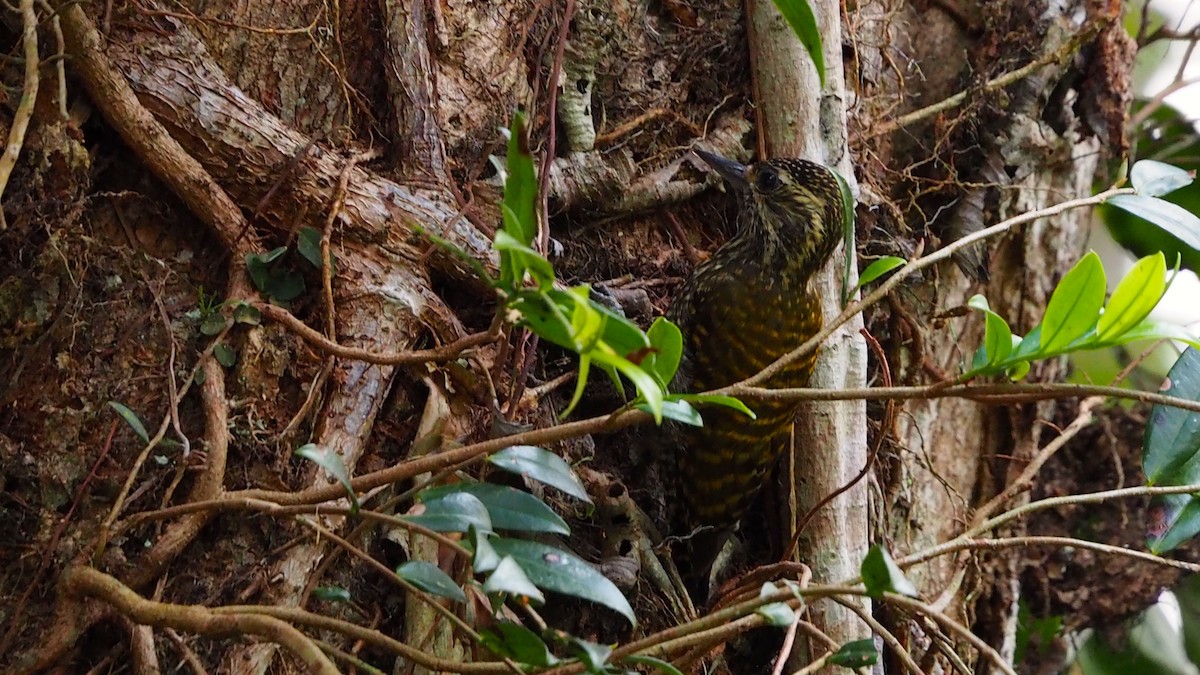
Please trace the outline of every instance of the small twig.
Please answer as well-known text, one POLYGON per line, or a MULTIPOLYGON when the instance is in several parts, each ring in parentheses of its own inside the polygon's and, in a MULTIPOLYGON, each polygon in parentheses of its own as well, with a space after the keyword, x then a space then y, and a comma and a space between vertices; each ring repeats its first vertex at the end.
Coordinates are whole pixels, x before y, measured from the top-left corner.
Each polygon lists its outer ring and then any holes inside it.
POLYGON ((57 50, 56 57, 53 57, 56 72, 58 112, 60 120, 64 122, 69 120, 69 114, 67 100, 68 95, 67 90, 65 66, 65 41, 62 30, 60 18, 52 6, 45 0, 38 0, 41 7, 51 18, 51 28, 56 40, 57 50))
POLYGON ((556 156, 557 122, 557 100, 563 61, 571 20, 575 10, 575 0, 566 0, 558 36, 553 63, 549 76, 549 96, 547 114, 548 121, 547 144, 541 165, 542 170, 539 179, 538 202, 540 206, 538 239, 538 251, 545 254, 548 249, 549 241, 548 203, 549 189, 549 168, 556 156))
MULTIPOLYGON (((322 537, 330 540, 392 582, 402 587, 411 596, 420 600, 464 634, 477 643, 482 640, 481 636, 467 623, 427 593, 419 589, 406 579, 398 575, 358 547, 307 517, 297 517, 296 521, 318 533, 322 537)), ((513 673, 520 675, 523 670, 508 658, 504 660, 513 673)))
POLYGON ((1131 130, 1135 130, 1160 108, 1164 104, 1167 97, 1177 92, 1200 82, 1200 76, 1190 78, 1177 78, 1147 101, 1137 112, 1130 117, 1127 128, 1131 130))
POLYGON ((1022 67, 991 79, 978 88, 959 92, 941 101, 883 123, 874 128, 866 137, 873 138, 894 132, 915 122, 954 108, 966 101, 969 95, 975 95, 1001 89, 1029 76, 1044 67, 1062 61, 1077 51, 1086 41, 1099 32, 1108 21, 1095 21, 1091 26, 1082 29, 1061 45, 1058 49, 1039 58, 1022 67))
POLYGON ((378 352, 366 349, 343 346, 331 340, 312 328, 283 308, 261 302, 254 305, 264 316, 283 324, 309 343, 327 353, 339 357, 381 365, 408 365, 420 363, 433 363, 449 361, 456 358, 464 351, 496 340, 500 334, 498 321, 494 321, 493 325, 488 331, 472 334, 438 348, 397 352, 378 352))
POLYGON ((931 618, 945 629, 970 643, 980 654, 988 660, 1000 671, 1008 675, 1016 675, 1015 671, 993 648, 967 628, 943 612, 936 611, 926 603, 894 593, 888 592, 884 594, 886 600, 892 604, 920 613, 931 618))
POLYGON ((1023 470, 1021 474, 1000 493, 991 499, 983 506, 976 510, 972 518, 972 524, 977 525, 985 520, 1002 504, 1032 484, 1033 479, 1048 460, 1072 438, 1089 425, 1094 419, 1093 410, 1106 399, 1095 395, 1080 402, 1078 415, 1057 437, 1042 448, 1023 470))
POLYGON ((193 650, 188 646, 180 635, 174 630, 170 628, 166 628, 162 631, 174 645, 195 675, 208 675, 208 673, 193 650))
MULTIPOLYGON (((0 197, 1 199, 21 151, 37 98, 39 83, 39 58, 37 40, 37 19, 34 9, 34 0, 20 0, 20 9, 23 27, 22 36, 25 63, 24 84, 20 101, 14 115, 4 152, 0 159, 0 197)), ((7 223, 0 207, 0 231, 6 230, 7 223)))
POLYGON ((339 177, 323 229, 320 244, 322 283, 326 308, 326 333, 328 338, 333 341, 337 340, 336 325, 336 311, 332 289, 331 237, 333 226, 345 203, 350 176, 360 158, 356 155, 346 160, 339 177))
POLYGON ((461 673, 503 673, 511 671, 505 664, 498 662, 484 662, 464 663, 459 660, 444 660, 394 639, 377 630, 373 630, 342 620, 293 607, 249 605, 213 607, 212 612, 219 615, 248 614, 273 617, 292 624, 306 626, 319 630, 339 633, 361 640, 398 655, 407 660, 436 672, 461 673))
POLYGON ((908 672, 914 675, 924 675, 924 673, 912 658, 907 649, 902 645, 897 637, 880 622, 874 618, 870 612, 865 611, 862 607, 855 603, 837 596, 832 596, 830 600, 846 608, 855 614, 875 632, 892 650, 900 660, 908 672))
POLYGON ((784 669, 786 665, 788 656, 792 650, 799 624, 802 622, 802 617, 807 608, 803 606, 794 610, 794 617, 792 622, 787 628, 785 632, 784 639, 778 651, 773 669, 772 668, 771 675, 782 675, 784 669))
POLYGON ((1200 564, 1171 559, 1132 549, 1070 537, 1035 535, 987 538, 965 538, 961 537, 921 552, 917 561, 911 563, 908 557, 896 562, 900 566, 905 567, 953 552, 982 549, 997 550, 1007 548, 1035 546, 1053 546, 1063 548, 1074 548, 1091 550, 1110 555, 1120 556, 1184 571, 1194 574, 1200 572, 1200 564))
POLYGON ((113 607, 139 624, 161 627, 170 627, 213 637, 233 634, 258 636, 283 646, 305 665, 306 672, 322 675, 335 675, 339 672, 332 662, 302 633, 287 623, 273 618, 255 615, 219 615, 209 608, 198 605, 175 605, 147 600, 114 578, 91 568, 76 566, 63 572, 61 585, 65 592, 79 596, 96 598, 113 607))
POLYGON ((182 456, 185 462, 190 455, 191 449, 190 441, 181 428, 178 409, 179 397, 175 372, 176 345, 169 317, 158 293, 149 282, 149 278, 139 270, 152 295, 164 327, 166 339, 170 347, 168 361, 167 379, 169 394, 169 416, 172 428, 176 436, 182 445, 182 456))

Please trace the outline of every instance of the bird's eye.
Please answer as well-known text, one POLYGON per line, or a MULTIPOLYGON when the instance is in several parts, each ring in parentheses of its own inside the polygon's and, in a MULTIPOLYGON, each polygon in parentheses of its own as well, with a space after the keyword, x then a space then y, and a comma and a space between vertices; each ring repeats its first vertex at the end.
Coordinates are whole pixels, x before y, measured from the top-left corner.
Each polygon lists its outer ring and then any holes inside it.
POLYGON ((773 169, 765 168, 758 172, 756 180, 758 188, 764 191, 771 191, 777 189, 782 184, 779 176, 773 169))

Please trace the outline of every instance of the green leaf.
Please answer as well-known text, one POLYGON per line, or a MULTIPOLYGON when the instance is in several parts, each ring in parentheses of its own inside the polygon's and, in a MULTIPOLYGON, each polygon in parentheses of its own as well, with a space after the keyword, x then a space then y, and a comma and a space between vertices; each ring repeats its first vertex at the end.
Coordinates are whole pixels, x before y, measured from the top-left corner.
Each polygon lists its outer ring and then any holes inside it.
POLYGON ((755 610, 757 614, 764 617, 768 625, 775 627, 786 627, 791 625, 795 620, 795 613, 786 603, 776 602, 764 605, 755 610))
POLYGON ((1167 339, 1180 341, 1195 347, 1200 347, 1200 340, 1186 328, 1177 324, 1160 321, 1147 317, 1132 328, 1113 338, 1088 344, 1088 348, 1095 348, 1127 344, 1142 340, 1162 340, 1167 339))
POLYGON ((585 672, 603 675, 614 671, 606 669, 607 664, 613 650, 612 646, 595 643, 575 636, 569 636, 568 641, 586 668, 585 672))
POLYGON ((976 295, 968 299, 967 306, 983 313, 985 317, 985 333, 982 356, 977 351, 977 361, 972 364, 972 369, 979 369, 999 363, 1008 357, 1013 348, 1014 342, 1010 327, 1000 316, 991 310, 986 299, 981 295, 976 295))
POLYGON ((213 354, 219 364, 224 367, 229 368, 235 365, 237 355, 235 350, 227 344, 222 342, 218 344, 214 347, 213 354))
POLYGON ((648 407, 648 411, 654 417, 656 424, 661 424, 664 395, 663 390, 651 375, 626 359, 611 352, 611 349, 598 349, 592 354, 597 363, 613 367, 625 377, 633 383, 640 397, 648 407))
POLYGON ((538 230, 537 217, 537 210, 538 181, 529 142, 528 130, 523 112, 517 112, 511 124, 507 147, 506 175, 503 204, 514 215, 511 223, 506 219, 505 227, 508 233, 519 242, 527 246, 531 244, 538 230))
POLYGON ((270 264, 281 258, 287 251, 287 247, 278 247, 262 255, 250 254, 246 258, 254 257, 258 258, 263 264, 270 264))
POLYGON ((884 549, 877 545, 873 545, 869 550, 861 566, 861 575, 867 594, 874 599, 880 599, 885 592, 891 592, 911 597, 917 597, 917 591, 914 585, 905 577, 903 573, 884 549))
POLYGON ((1153 499, 1146 516, 1147 532, 1147 547, 1152 554, 1159 555, 1168 552, 1193 539, 1200 531, 1200 500, 1193 494, 1161 495, 1153 499))
POLYGON ((427 488, 420 493, 422 501, 437 500, 456 491, 472 495, 484 505, 490 517, 492 526, 497 529, 570 535, 570 529, 565 521, 541 500, 529 493, 512 487, 490 483, 464 483, 427 488))
POLYGON ((571 311, 571 324, 575 351, 583 355, 587 354, 593 350, 602 337, 607 318, 598 311, 590 299, 590 288, 585 285, 568 289, 567 293, 574 298, 574 305, 571 311))
POLYGON ((1062 349, 1084 335, 1096 325, 1105 298, 1106 284, 1104 269, 1098 255, 1092 250, 1080 260, 1061 280, 1052 295, 1042 321, 1041 350, 1048 355, 1062 349))
MULTIPOLYGON (((1200 452, 1200 414, 1171 406, 1156 404, 1152 408, 1147 422, 1143 445, 1143 468, 1149 485, 1186 485, 1200 482, 1200 463, 1197 459, 1200 452)), ((1200 401, 1200 351, 1189 346, 1182 354, 1170 370, 1161 388, 1162 394, 1194 401, 1200 401)))
POLYGON ((505 621, 500 621, 480 631, 481 642, 488 649, 498 656, 511 659, 518 663, 538 667, 551 667, 561 663, 559 659, 550 652, 548 646, 536 633, 521 625, 505 621))
POLYGON ((890 272, 907 264, 907 260, 903 258, 894 256, 884 256, 872 262, 862 273, 859 279, 858 286, 862 287, 875 281, 890 272))
POLYGON ((226 318, 219 312, 214 311, 206 316, 201 323, 200 328, 200 332, 206 336, 213 336, 222 332, 226 326, 226 318))
POLYGON ((1109 199, 1107 203, 1140 217, 1177 238, 1185 245, 1196 251, 1200 251, 1200 218, 1180 206, 1157 198, 1136 194, 1132 195, 1118 195, 1109 199))
POLYGON ((500 556, 512 556, 530 580, 540 588, 591 601, 610 608, 624 616, 636 627, 637 621, 631 606, 615 585, 591 565, 570 553, 536 542, 498 538, 490 543, 500 556))
POLYGON ((426 499, 426 492, 422 491, 416 497, 423 502, 425 509, 423 513, 402 516, 402 519, 438 532, 467 532, 473 527, 482 532, 489 532, 495 530, 488 510, 479 498, 464 491, 457 491, 435 495, 431 498, 426 499))
POLYGON ((285 302, 294 299, 304 292, 304 280, 300 275, 272 264, 283 256, 287 251, 286 247, 280 247, 262 255, 251 253, 246 255, 247 270, 255 287, 273 300, 285 302))
MULTIPOLYGON (((699 427, 703 427, 703 421, 699 412, 686 401, 675 399, 677 400, 664 400, 662 404, 662 417, 693 426, 699 427)), ((648 404, 641 403, 634 406, 638 409, 648 413, 652 412, 649 408, 648 404)))
POLYGON ((126 423, 144 444, 149 442, 149 435, 144 425, 136 413, 121 403, 110 400, 108 404, 126 423))
POLYGON ((510 447, 488 456, 488 461, 499 468, 544 483, 585 502, 591 503, 589 496, 573 470, 561 457, 545 449, 533 446, 521 445, 510 447))
POLYGON ((461 588, 444 572, 438 566, 425 561, 413 560, 400 564, 395 570, 396 575, 421 590, 436 596, 447 598, 461 602, 466 602, 467 598, 461 588))
POLYGON ((625 658, 624 661, 642 665, 647 665, 652 667, 659 671, 668 675, 684 675, 684 673, 670 663, 654 657, 642 655, 633 655, 625 658))
POLYGON ((313 594, 316 598, 323 601, 332 602, 349 603, 351 600, 351 594, 347 589, 335 586, 322 586, 314 589, 313 594))
POLYGON ((734 397, 723 395, 685 394, 671 394, 666 400, 679 400, 699 404, 718 405, 731 408, 744 414, 751 419, 757 419, 756 414, 740 400, 734 397))
POLYGON ((518 323, 531 331, 542 339, 574 352, 574 341, 570 322, 557 304, 543 293, 523 293, 509 303, 509 309, 519 314, 518 323))
POLYGON ((683 344, 681 331, 675 324, 663 317, 657 317, 646 332, 652 351, 641 364, 643 368, 652 374, 664 390, 668 388, 678 368, 681 359, 683 344))
POLYGON ((491 544, 490 539, 491 534, 490 530, 482 530, 472 525, 468 528, 467 540, 473 552, 472 559, 472 568, 475 573, 482 574, 494 570, 499 563, 500 557, 491 544))
POLYGON ((593 301, 592 306, 605 317, 603 342, 611 347, 614 352, 624 358, 629 359, 635 355, 644 353, 651 345, 646 333, 625 316, 593 301))
MULTIPOLYGON (((498 230, 493 240, 493 248, 501 254, 502 262, 507 259, 509 263, 510 276, 502 279, 502 284, 507 290, 522 286, 526 272, 542 290, 550 288, 554 280, 554 271, 550 262, 536 251, 514 237, 504 230, 498 230)), ((506 205, 502 205, 506 221, 512 216, 506 205)))
POLYGON ((1160 300, 1166 289, 1166 268, 1164 255, 1160 252, 1140 259, 1120 282, 1114 291, 1099 320, 1097 331, 1099 340, 1106 340, 1114 338, 1129 330, 1146 318, 1160 300))
POLYGON ((814 13, 807 0, 773 0, 776 6, 801 42, 809 54, 818 73, 821 86, 825 86, 825 70, 821 36, 814 13))
POLYGON ((504 554, 495 569, 481 587, 485 594, 491 595, 502 593, 525 598, 536 604, 540 605, 545 603, 545 597, 541 592, 526 575, 522 568, 513 557, 504 554))
POLYGON ((869 638, 845 643, 828 659, 827 663, 853 669, 874 665, 879 658, 873 640, 869 638))
POLYGON ((261 324, 261 313, 255 306, 242 302, 235 305, 233 309, 233 318, 236 323, 256 326, 261 324))
POLYGON ((1153 160, 1141 160, 1134 164, 1130 173, 1131 183, 1137 194, 1149 197, 1158 197, 1186 186, 1192 183, 1194 178, 1192 172, 1161 162, 1153 160))
MULTIPOLYGON (((324 234, 313 227, 302 227, 299 232, 297 243, 298 252, 317 269, 322 269, 321 256, 321 241, 324 234)), ((331 249, 329 258, 331 273, 336 270, 334 257, 331 249)))
POLYGON ((332 450, 316 444, 309 443, 295 450, 293 454, 298 457, 314 462, 329 475, 336 479, 344 488, 351 501, 351 511, 356 513, 360 507, 358 498, 351 485, 349 475, 341 456, 332 450))

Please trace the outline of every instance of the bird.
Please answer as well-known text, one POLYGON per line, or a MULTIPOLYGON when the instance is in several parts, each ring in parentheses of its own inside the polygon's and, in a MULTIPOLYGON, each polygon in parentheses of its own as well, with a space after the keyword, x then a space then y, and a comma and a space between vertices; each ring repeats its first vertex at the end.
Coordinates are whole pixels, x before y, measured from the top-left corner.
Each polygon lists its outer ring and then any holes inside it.
MULTIPOLYGON (((811 281, 834 252, 842 236, 844 206, 839 179, 829 168, 803 159, 768 159, 747 165, 697 149, 696 154, 736 190, 738 201, 736 234, 692 272, 670 304, 666 316, 680 328, 684 342, 680 367, 671 384, 671 391, 701 392, 727 386, 752 376, 819 332, 823 324, 821 300, 811 281)), ((731 408, 709 405, 702 409, 703 427, 676 425, 671 430, 687 533, 678 566, 694 598, 707 600, 710 569, 720 550, 761 489, 767 475, 788 444, 798 402, 763 400, 751 403, 754 420, 731 408)), ((762 387, 806 387, 816 358, 815 350, 768 379, 762 387)))

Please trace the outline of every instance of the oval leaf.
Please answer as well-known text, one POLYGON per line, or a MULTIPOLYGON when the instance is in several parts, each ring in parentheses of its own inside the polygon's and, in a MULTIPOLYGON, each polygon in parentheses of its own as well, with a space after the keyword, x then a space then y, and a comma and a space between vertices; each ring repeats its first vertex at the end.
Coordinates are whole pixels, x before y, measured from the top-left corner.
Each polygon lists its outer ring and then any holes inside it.
POLYGON ((348 590, 344 588, 333 586, 322 586, 314 589, 313 594, 316 598, 323 601, 347 603, 351 601, 351 596, 348 590))
POLYGON ((219 343, 214 347, 213 354, 219 364, 226 368, 231 368, 236 362, 237 355, 235 350, 226 343, 219 343))
POLYGON ((821 35, 812 9, 807 0, 774 0, 776 7, 797 36, 812 60, 818 74, 820 84, 824 88, 825 80, 825 70, 821 35))
POLYGON ((909 581, 887 552, 878 545, 873 545, 864 559, 861 568, 861 576, 868 595, 875 599, 881 598, 884 592, 891 592, 911 597, 917 597, 916 587, 909 581))
POLYGON ((501 559, 492 573, 482 586, 483 592, 489 595, 502 593, 525 598, 539 605, 544 604, 545 598, 541 592, 531 581, 513 557, 505 555, 501 559))
MULTIPOLYGON (((1170 406, 1157 404, 1152 407, 1145 434, 1143 446, 1143 468, 1149 484, 1168 485, 1184 485, 1200 482, 1200 461, 1195 461, 1200 450, 1200 414, 1170 406)), ((1189 346, 1170 369, 1161 391, 1166 395, 1192 400, 1200 400, 1200 351, 1189 346)))
POLYGON ((1130 173, 1131 184, 1138 194, 1153 197, 1158 197, 1188 185, 1193 182, 1193 176, 1191 172, 1165 163, 1153 160, 1141 160, 1134 164, 1130 173))
POLYGON ((1097 254, 1093 250, 1083 257, 1061 280, 1052 295, 1041 325, 1041 350, 1049 355, 1060 350, 1084 335, 1096 324, 1105 299, 1106 283, 1103 266, 1097 254))
POLYGON ((764 617, 768 625, 776 627, 786 627, 791 625, 795 620, 795 613, 787 604, 779 602, 764 605, 755 610, 757 614, 764 617))
MULTIPOLYGON (((676 399, 674 400, 664 400, 661 413, 664 418, 673 420, 693 426, 699 427, 703 427, 703 421, 699 412, 686 401, 676 399)), ((648 413, 652 413, 647 404, 642 403, 635 406, 638 409, 648 413)))
POLYGON ((548 646, 537 634, 525 627, 511 622, 501 621, 479 632, 482 644, 498 656, 511 659, 518 663, 541 667, 552 667, 561 661, 550 652, 548 646))
POLYGON ((864 286, 873 282, 890 272, 898 268, 903 266, 907 263, 906 259, 894 256, 884 256, 872 262, 861 274, 858 282, 858 286, 864 286))
POLYGON ((983 370, 1006 359, 1012 351, 1014 342, 1010 328, 1004 319, 991 310, 986 298, 981 295, 975 295, 967 301, 967 306, 981 312, 985 317, 985 330, 984 343, 980 351, 976 352, 975 358, 972 363, 972 370, 983 370))
POLYGON ((734 397, 722 395, 682 394, 676 394, 669 397, 670 400, 678 400, 701 404, 721 405, 741 412, 751 419, 757 419, 756 414, 741 401, 734 397))
POLYGON ((1200 251, 1200 218, 1180 206, 1157 198, 1135 194, 1133 195, 1118 195, 1109 199, 1108 203, 1143 219, 1173 235, 1193 250, 1200 251))
POLYGON ((475 573, 486 573, 495 569, 499 562, 500 556, 491 545, 490 538, 490 533, 472 526, 468 528, 467 539, 473 551, 472 560, 472 567, 475 573))
POLYGON ((844 643, 829 659, 828 664, 837 665, 856 670, 866 666, 874 665, 878 659, 878 653, 871 638, 844 643))
POLYGON ((618 588, 591 565, 570 553, 536 542, 499 538, 490 542, 500 556, 512 556, 530 580, 540 588, 588 600, 610 608, 624 616, 636 627, 637 621, 631 606, 618 588))
POLYGON ((493 532, 493 525, 488 510, 477 497, 462 491, 456 491, 427 500, 421 499, 425 508, 423 513, 404 515, 403 519, 438 532, 466 532, 473 527, 482 532, 493 532))
POLYGON ((1144 319, 1158 303, 1166 289, 1166 269, 1164 255, 1160 252, 1140 259, 1120 282, 1114 291, 1099 320, 1097 331, 1100 340, 1112 339, 1128 331, 1144 319))
POLYGON ((454 581, 437 566, 425 561, 414 560, 406 562, 398 566, 395 570, 396 575, 421 590, 436 596, 447 598, 461 602, 466 602, 466 597, 463 591, 454 581))
POLYGON ((573 470, 561 457, 540 447, 522 445, 509 447, 488 457, 488 461, 501 469, 533 479, 556 488, 587 503, 592 503, 586 491, 573 470))
POLYGON ((344 488, 352 503, 351 508, 352 512, 357 512, 359 508, 359 501, 351 485, 349 475, 341 456, 334 452, 319 445, 310 443, 295 450, 294 455, 313 462, 323 469, 329 475, 337 480, 344 488))
POLYGON ((1153 553, 1157 555, 1167 552, 1189 541, 1200 532, 1200 501, 1193 495, 1182 494, 1178 495, 1166 495, 1155 498, 1149 508, 1146 525, 1147 535, 1147 548, 1153 553))
POLYGON ((422 491, 419 498, 423 501, 435 500, 455 492, 461 492, 475 496, 485 507, 491 519, 492 526, 497 529, 570 535, 570 528, 564 520, 541 500, 529 493, 512 487, 488 483, 458 483, 451 485, 433 487, 422 491))
POLYGON ((127 407, 119 402, 109 400, 108 404, 126 423, 134 432, 143 443, 149 443, 149 438, 148 433, 146 429, 137 414, 127 407))
POLYGON ((681 331, 675 324, 663 317, 657 317, 646 332, 653 350, 643 363, 643 367, 655 377, 664 390, 668 387, 678 368, 681 359, 683 342, 681 331))

